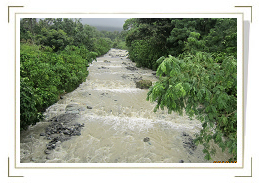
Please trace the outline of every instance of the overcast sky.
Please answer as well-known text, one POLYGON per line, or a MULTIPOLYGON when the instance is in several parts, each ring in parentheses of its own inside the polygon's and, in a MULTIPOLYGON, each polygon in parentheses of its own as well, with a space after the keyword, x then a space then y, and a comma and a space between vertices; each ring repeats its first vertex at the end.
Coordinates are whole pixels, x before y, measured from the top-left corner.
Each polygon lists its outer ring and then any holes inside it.
POLYGON ((82 21, 80 21, 84 24, 87 24, 91 26, 100 26, 115 27, 122 28, 125 20, 129 18, 82 18, 82 21))

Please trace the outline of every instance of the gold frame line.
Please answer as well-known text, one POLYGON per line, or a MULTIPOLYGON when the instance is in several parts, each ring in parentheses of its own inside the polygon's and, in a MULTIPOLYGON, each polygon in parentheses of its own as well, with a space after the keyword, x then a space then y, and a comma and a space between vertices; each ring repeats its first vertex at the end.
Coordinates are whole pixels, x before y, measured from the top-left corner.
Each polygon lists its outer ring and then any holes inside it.
POLYGON ((249 176, 234 176, 237 177, 252 177, 252 156, 251 159, 251 175, 249 176))
POLYGON ((11 176, 10 173, 10 158, 8 156, 8 177, 16 177, 14 178, 21 177, 25 177, 23 176, 11 176))
POLYGON ((252 13, 252 10, 253 6, 236 6, 234 7, 245 8, 249 8, 247 7, 251 8, 251 24, 253 19, 252 13))
POLYGON ((16 69, 17 63, 17 54, 16 56, 17 50, 17 46, 16 41, 17 43, 16 32, 16 13, 15 15, 15 26, 14 24, 15 28, 14 39, 15 43, 14 43, 15 45, 14 50, 15 52, 14 57, 15 57, 14 64, 14 70, 15 74, 14 81, 14 97, 15 95, 14 106, 15 107, 14 110, 15 114, 14 115, 14 141, 15 139, 14 143, 14 147, 15 153, 14 151, 15 159, 15 168, 17 167, 16 164, 17 153, 16 151, 17 143, 16 138, 17 140, 17 130, 16 126, 17 120, 16 113, 17 115, 17 91, 16 93, 17 88, 16 84, 17 82, 17 78, 16 80, 17 74, 17 67, 16 69))
MULTIPOLYGON (((242 119, 242 150, 242 167, 171 167, 173 166, 166 167, 156 167, 158 166, 152 167, 102 167, 33 167, 35 166, 29 167, 18 167, 15 159, 15 169, 30 169, 34 168, 39 169, 240 169, 244 167, 244 127, 243 129, 244 123, 244 114, 243 114, 242 119)), ((229 13, 231 12, 227 13, 15 13, 15 31, 16 29, 16 15, 19 14, 123 14, 173 14, 238 14, 242 15, 242 31, 243 33, 244 31, 244 13, 239 12, 235 13, 229 13)), ((15 48, 15 116, 16 114, 16 63, 16 45, 15 48)), ((15 121, 15 158, 16 158, 17 153, 16 152, 16 143, 17 145, 16 138, 16 118, 15 121)), ((244 97, 244 84, 242 84, 242 97, 244 97)), ((242 57, 243 65, 244 63, 244 55, 242 51, 242 57)), ((242 38, 242 48, 244 45, 244 39, 242 38)), ((244 79, 244 71, 242 70, 243 81, 244 79)), ((16 33, 15 35, 15 46, 16 44, 16 33)), ((24 7, 22 6, 12 6, 15 7, 24 7)), ((242 100, 242 106, 243 104, 244 100, 242 100)), ((245 34, 242 33, 242 37, 245 34)), ((244 107, 243 108, 243 112, 241 112, 244 113, 244 107)), ((8 158, 8 164, 9 162, 9 156, 8 158)), ((9 7, 8 5, 8 9, 9 11, 9 7)), ((8 16, 8 20, 9 22, 9 18, 8 16)), ((244 65, 242 66, 244 69, 244 65)))
POLYGON ((8 6, 8 24, 9 22, 9 18, 10 18, 9 14, 10 10, 10 7, 25 7, 23 6, 8 6))
POLYGON ((21 13, 17 13, 20 14, 55 14, 53 15, 60 14, 70 14, 74 15, 76 14, 93 15, 98 14, 102 15, 109 14, 123 14, 121 15, 134 14, 143 15, 143 14, 147 15, 151 15, 166 14, 164 15, 169 14, 196 14, 194 15, 199 14, 244 14, 240 12, 234 13, 236 12, 231 13, 233 12, 214 12, 202 13, 198 13, 194 12, 194 13, 189 12, 185 13, 170 13, 172 12, 164 13, 143 13, 127 12, 117 12, 113 13, 109 12, 102 12, 104 13, 94 12, 85 13, 81 12, 77 13, 72 12, 60 13, 50 13, 52 12, 44 13, 33 12, 27 13, 29 12, 25 12, 21 13))

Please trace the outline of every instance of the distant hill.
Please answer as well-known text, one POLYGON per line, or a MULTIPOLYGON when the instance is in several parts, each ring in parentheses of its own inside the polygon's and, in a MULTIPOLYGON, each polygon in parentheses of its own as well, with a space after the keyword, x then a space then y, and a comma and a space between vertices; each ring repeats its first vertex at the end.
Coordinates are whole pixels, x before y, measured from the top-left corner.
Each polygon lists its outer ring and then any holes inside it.
POLYGON ((84 25, 85 24, 95 27, 100 31, 104 30, 105 31, 122 31, 124 23, 127 18, 82 18, 81 21, 84 25))
POLYGON ((97 30, 102 31, 102 30, 109 31, 113 32, 114 31, 119 31, 120 32, 124 29, 121 27, 115 27, 101 26, 93 26, 92 24, 92 26, 97 28, 97 30))

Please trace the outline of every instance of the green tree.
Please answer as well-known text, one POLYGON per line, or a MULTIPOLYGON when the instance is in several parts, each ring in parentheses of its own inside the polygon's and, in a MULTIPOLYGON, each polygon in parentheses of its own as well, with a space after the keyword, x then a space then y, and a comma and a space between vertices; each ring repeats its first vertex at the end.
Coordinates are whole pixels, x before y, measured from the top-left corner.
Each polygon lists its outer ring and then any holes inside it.
POLYGON ((54 29, 48 30, 44 28, 42 30, 42 35, 40 39, 40 42, 42 45, 52 47, 54 51, 56 51, 64 49, 67 45, 71 44, 73 40, 72 38, 67 36, 67 35, 63 30, 59 29, 58 31, 54 29))
POLYGON ((155 110, 166 107, 169 113, 173 111, 182 114, 184 110, 191 117, 195 117, 194 116, 202 122, 202 128, 195 141, 198 143, 203 144, 204 148, 205 158, 209 160, 216 150, 209 144, 212 140, 223 150, 228 149, 229 153, 233 155, 233 159, 237 159, 237 74, 237 62, 235 58, 230 56, 222 57, 222 64, 218 63, 210 53, 202 52, 195 49, 201 49, 201 44, 199 40, 199 33, 191 33, 186 44, 186 53, 184 53, 177 58, 172 56, 166 57, 168 58, 162 57, 156 61, 160 64, 156 73, 160 78, 150 89, 147 95, 147 99, 153 102, 156 101, 157 103, 155 110))
POLYGON ((193 18, 151 19, 147 18, 143 19, 137 19, 135 18, 126 20, 124 26, 126 33, 126 45, 128 46, 130 58, 140 66, 155 69, 157 69, 157 76, 160 77, 159 81, 149 90, 147 99, 157 103, 155 110, 166 107, 169 112, 175 111, 182 114, 183 110, 191 117, 196 116, 202 123, 202 130, 195 141, 204 145, 205 158, 210 159, 215 150, 209 144, 210 141, 214 141, 223 150, 228 149, 236 160, 236 144, 237 136, 236 132, 237 128, 236 109, 237 92, 236 79, 236 44, 237 34, 236 19, 222 18, 193 18))
POLYGON ((74 22, 72 19, 64 18, 63 21, 63 28, 64 32, 66 32, 68 36, 72 37, 74 34, 75 23, 74 22))
POLYGON ((214 54, 223 55, 223 54, 232 56, 236 57, 237 41, 237 20, 235 19, 230 18, 226 18, 224 19, 217 19, 214 28, 210 29, 210 32, 204 38, 205 43, 207 48, 207 52, 214 53, 214 54))
POLYGON ((37 35, 40 31, 40 27, 39 27, 37 22, 35 18, 23 18, 20 22, 20 41, 25 40, 26 43, 29 39, 32 44, 35 44, 36 40, 36 33, 37 35))
POLYGON ((182 18, 178 19, 172 19, 171 24, 175 27, 171 30, 171 34, 170 35, 167 39, 167 46, 169 47, 169 51, 168 54, 175 56, 177 56, 185 51, 184 49, 185 47, 185 43, 189 37, 191 32, 195 32, 199 33, 201 39, 209 33, 212 28, 214 28, 214 27, 216 23, 216 19, 200 18, 196 19, 192 18, 182 18))
POLYGON ((30 125, 35 123, 40 120, 42 114, 46 109, 49 106, 57 102, 60 94, 73 91, 76 87, 85 80, 88 74, 87 69, 89 65, 96 57, 97 53, 88 51, 84 46, 79 47, 67 45, 64 50, 55 53, 51 48, 46 46, 43 50, 41 46, 22 44, 20 52, 20 92, 20 120, 21 128, 24 129, 30 125))
POLYGON ((157 66, 156 61, 161 56, 166 56, 168 48, 167 47, 167 39, 170 34, 172 28, 171 19, 163 18, 141 18, 139 19, 130 19, 125 22, 124 28, 127 32, 126 39, 126 44, 129 49, 129 53, 130 59, 136 62, 138 66, 142 67, 146 67, 151 69, 156 70, 157 66), (141 54, 145 52, 149 52, 149 59, 141 54), (143 49, 138 54, 140 45, 145 45, 143 49))

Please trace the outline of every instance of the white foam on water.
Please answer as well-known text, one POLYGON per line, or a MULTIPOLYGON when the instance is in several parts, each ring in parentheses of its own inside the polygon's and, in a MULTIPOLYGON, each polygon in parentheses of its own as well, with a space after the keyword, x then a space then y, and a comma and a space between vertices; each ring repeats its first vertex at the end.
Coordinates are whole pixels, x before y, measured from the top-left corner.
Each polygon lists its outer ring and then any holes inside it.
MULTIPOLYGON (((137 73, 127 73, 124 71, 114 72, 116 71, 107 70, 103 69, 105 70, 102 70, 102 72, 94 72, 96 73, 91 75, 99 75, 108 74, 108 73, 112 75, 123 74, 126 76, 129 76, 130 77, 135 75, 137 73)), ((147 75, 149 75, 148 73, 147 75)))
MULTIPOLYGON (((109 74, 124 74, 125 76, 132 75, 137 74, 135 73, 127 73, 123 71, 119 72, 112 72, 109 74)), ((129 77, 130 77, 131 76, 129 76, 129 77)))
POLYGON ((106 66, 104 67, 109 67, 113 68, 114 67, 115 68, 122 67, 124 66, 118 65, 108 65, 110 66, 106 66))
POLYGON ((99 88, 92 89, 94 90, 106 92, 107 91, 118 93, 134 93, 141 92, 142 90, 138 88, 117 88, 111 89, 103 87, 99 88))
POLYGON ((174 123, 174 121, 168 121, 162 120, 150 119, 138 117, 125 117, 127 116, 121 117, 112 115, 110 116, 99 116, 94 114, 94 115, 84 117, 84 121, 88 121, 89 119, 92 121, 97 121, 106 124, 111 125, 114 130, 119 131, 123 131, 128 130, 141 132, 144 131, 148 131, 149 129, 153 129, 155 124, 158 124, 163 128, 181 131, 186 130, 193 130, 200 129, 200 124, 196 125, 192 124, 193 125, 184 124, 174 123))

